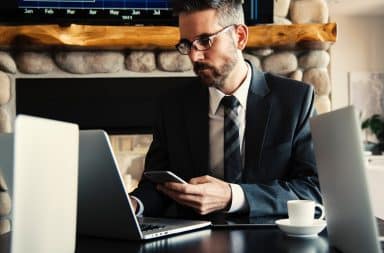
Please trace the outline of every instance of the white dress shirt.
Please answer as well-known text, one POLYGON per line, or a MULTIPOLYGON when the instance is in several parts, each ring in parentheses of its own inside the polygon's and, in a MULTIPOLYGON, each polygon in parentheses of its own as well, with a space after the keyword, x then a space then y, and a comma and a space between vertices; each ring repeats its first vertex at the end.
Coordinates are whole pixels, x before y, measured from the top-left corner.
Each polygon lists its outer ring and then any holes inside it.
MULTIPOLYGON (((221 100, 225 95, 224 93, 214 87, 210 87, 209 90, 209 144, 209 162, 211 173, 215 178, 224 179, 224 108, 220 104, 221 100)), ((244 138, 246 110, 247 101, 249 88, 251 80, 251 70, 249 65, 247 64, 248 68, 247 75, 244 81, 232 95, 234 95, 241 105, 237 107, 239 120, 239 139, 242 164, 244 163, 244 138)), ((227 211, 230 213, 236 212, 246 208, 247 204, 243 190, 238 184, 230 184, 232 192, 232 202, 229 210, 227 211)))

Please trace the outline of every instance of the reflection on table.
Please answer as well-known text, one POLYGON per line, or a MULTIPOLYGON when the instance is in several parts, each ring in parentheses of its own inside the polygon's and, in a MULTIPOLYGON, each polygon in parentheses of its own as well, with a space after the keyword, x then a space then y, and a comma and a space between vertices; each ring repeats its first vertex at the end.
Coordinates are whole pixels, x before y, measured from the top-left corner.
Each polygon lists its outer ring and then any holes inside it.
POLYGON ((245 253, 248 252, 272 252, 319 253, 332 252, 329 248, 325 233, 320 234, 318 238, 306 239, 292 238, 287 236, 275 227, 271 228, 254 228, 232 229, 206 229, 197 231, 145 242, 133 242, 118 240, 110 240, 87 237, 79 237, 76 252, 83 253, 97 253, 106 252, 110 253, 135 252, 176 252, 189 253, 202 252, 200 253, 231 252, 245 253))

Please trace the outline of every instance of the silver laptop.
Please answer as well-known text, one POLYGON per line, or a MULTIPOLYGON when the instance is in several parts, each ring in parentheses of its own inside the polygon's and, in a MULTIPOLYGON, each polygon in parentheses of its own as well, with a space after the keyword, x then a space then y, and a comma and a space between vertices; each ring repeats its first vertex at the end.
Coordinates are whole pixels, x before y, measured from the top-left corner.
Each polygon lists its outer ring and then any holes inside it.
POLYGON ((108 237, 133 240, 144 240, 188 231, 210 226, 212 222, 204 221, 179 220, 152 218, 137 218, 132 208, 126 189, 110 144, 109 139, 105 132, 101 130, 81 130, 80 135, 79 186, 78 201, 78 233, 93 236, 108 237))
POLYGON ((49 253, 53 252, 66 253, 75 251, 77 196, 78 157, 79 135, 78 125, 74 124, 21 115, 16 118, 14 134, 0 134, 0 167, 8 184, 12 200, 12 211, 11 216, 12 220, 11 253, 49 253))
POLYGON ((320 182, 320 186, 323 196, 323 200, 326 211, 327 228, 330 244, 343 252, 369 252, 374 253, 381 252, 381 247, 378 238, 378 229, 372 209, 367 183, 366 169, 364 164, 362 143, 360 126, 356 111, 352 105, 329 113, 320 115, 311 119, 310 121, 320 182))

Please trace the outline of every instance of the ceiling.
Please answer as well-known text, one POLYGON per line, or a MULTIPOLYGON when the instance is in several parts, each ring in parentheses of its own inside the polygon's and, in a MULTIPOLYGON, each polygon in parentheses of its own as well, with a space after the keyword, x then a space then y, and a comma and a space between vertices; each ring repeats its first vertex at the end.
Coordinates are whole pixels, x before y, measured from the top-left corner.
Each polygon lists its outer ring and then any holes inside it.
POLYGON ((329 7, 330 15, 333 16, 337 15, 358 16, 384 16, 384 0, 327 0, 329 7))

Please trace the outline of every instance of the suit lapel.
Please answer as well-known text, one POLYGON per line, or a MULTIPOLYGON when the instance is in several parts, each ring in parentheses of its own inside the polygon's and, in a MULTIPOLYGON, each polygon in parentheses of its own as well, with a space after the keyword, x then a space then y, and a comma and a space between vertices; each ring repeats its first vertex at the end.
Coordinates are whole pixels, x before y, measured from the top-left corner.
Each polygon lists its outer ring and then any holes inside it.
POLYGON ((245 137, 244 135, 245 143, 245 157, 243 177, 249 180, 265 177, 260 174, 265 172, 261 170, 256 170, 253 168, 259 168, 260 164, 261 152, 265 136, 269 118, 271 105, 267 95, 269 90, 263 73, 255 69, 252 69, 252 78, 248 95, 247 104, 245 137))
MULTIPOLYGON (((261 152, 264 138, 269 118, 271 105, 267 96, 269 90, 263 73, 255 69, 251 63, 252 69, 252 78, 248 94, 246 118, 246 126, 244 138, 245 140, 245 146, 244 177, 251 180, 255 177, 260 178, 255 170, 249 171, 245 168, 258 168, 259 166, 261 152)), ((192 165, 194 172, 192 176, 209 174, 209 128, 208 117, 209 99, 208 88, 201 84, 200 87, 190 94, 185 101, 185 111, 187 135, 189 140, 192 165)), ((264 173, 258 169, 258 173, 264 173)))
POLYGON ((191 94, 185 102, 186 102, 185 110, 187 134, 189 139, 191 154, 191 159, 193 163, 194 172, 194 176, 199 175, 204 175, 209 174, 209 165, 208 161, 209 153, 208 149, 209 143, 209 134, 208 111, 208 106, 209 100, 207 87, 201 85, 200 89, 197 89, 195 93, 191 93, 191 94))

